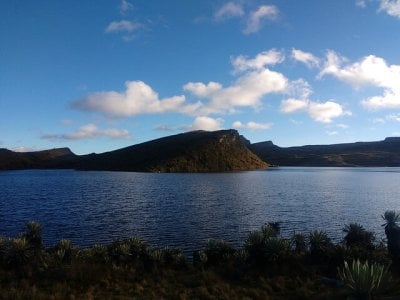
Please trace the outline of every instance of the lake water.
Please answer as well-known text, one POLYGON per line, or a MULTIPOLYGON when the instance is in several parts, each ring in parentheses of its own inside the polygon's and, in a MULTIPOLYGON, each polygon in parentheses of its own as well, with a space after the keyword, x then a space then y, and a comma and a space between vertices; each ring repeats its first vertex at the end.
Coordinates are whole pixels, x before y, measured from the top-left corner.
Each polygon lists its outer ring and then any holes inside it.
POLYGON ((67 170, 0 171, 0 235, 12 236, 23 230, 25 222, 34 219, 43 225, 45 242, 48 247, 63 238, 72 240, 74 244, 82 246, 110 242, 116 239, 136 236, 155 246, 181 247, 187 252, 203 247, 208 239, 223 239, 237 246, 243 242, 249 231, 257 229, 264 223, 272 221, 282 221, 282 234, 287 237, 295 231, 308 232, 313 229, 324 229, 336 242, 343 237, 342 228, 350 222, 357 222, 376 233, 379 238, 384 237, 381 216, 385 210, 400 210, 400 168, 317 168, 287 167, 251 172, 191 174, 165 174, 118 172, 88 172, 67 170))

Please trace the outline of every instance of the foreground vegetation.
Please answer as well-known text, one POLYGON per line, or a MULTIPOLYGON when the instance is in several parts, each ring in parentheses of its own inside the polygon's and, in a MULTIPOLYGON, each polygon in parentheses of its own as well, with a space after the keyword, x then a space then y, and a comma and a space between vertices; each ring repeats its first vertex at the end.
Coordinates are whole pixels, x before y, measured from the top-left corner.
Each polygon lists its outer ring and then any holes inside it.
POLYGON ((400 299, 400 215, 393 211, 384 213, 386 242, 376 242, 374 234, 364 229, 361 225, 353 223, 344 227, 344 237, 341 243, 334 244, 324 231, 313 231, 308 234, 296 233, 289 239, 281 238, 279 223, 269 223, 249 234, 242 247, 234 248, 224 241, 210 240, 203 249, 195 252, 190 260, 179 249, 155 248, 136 238, 116 241, 108 245, 97 245, 83 249, 73 246, 69 240, 62 240, 51 248, 45 248, 42 239, 42 229, 36 221, 28 223, 24 232, 13 238, 0 238, 0 299, 185 299, 392 299, 400 299))

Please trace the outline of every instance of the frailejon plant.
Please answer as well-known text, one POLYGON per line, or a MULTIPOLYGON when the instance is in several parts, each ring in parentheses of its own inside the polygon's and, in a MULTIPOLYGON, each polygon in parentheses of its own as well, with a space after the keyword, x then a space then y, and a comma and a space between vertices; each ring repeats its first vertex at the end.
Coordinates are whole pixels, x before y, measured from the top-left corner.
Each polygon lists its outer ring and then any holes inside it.
POLYGON ((343 232, 346 233, 346 234, 343 240, 347 247, 359 247, 371 249, 375 248, 373 243, 375 239, 374 235, 372 232, 368 231, 361 225, 357 223, 350 223, 343 228, 343 232))
POLYGON ((369 264, 368 260, 363 263, 358 260, 354 260, 350 266, 345 260, 343 268, 338 268, 338 273, 345 286, 349 289, 353 297, 357 299, 370 299, 374 296, 378 295, 385 291, 391 285, 391 278, 387 268, 384 265, 376 264, 377 263, 369 264))
POLYGON ((308 250, 307 249, 306 236, 302 233, 294 233, 290 241, 293 249, 297 254, 304 253, 308 250))
POLYGON ((329 250, 332 246, 332 244, 331 240, 325 232, 317 230, 315 230, 310 233, 309 237, 310 249, 310 254, 315 258, 320 258, 322 259, 324 255, 326 255, 329 250))
POLYGON ((263 265, 270 262, 278 261, 286 256, 289 251, 289 243, 285 240, 277 237, 278 231, 271 224, 267 224, 262 226, 260 230, 250 232, 245 242, 244 249, 247 251, 249 260, 253 263, 263 265))
POLYGON ((394 264, 398 267, 400 267, 400 227, 397 225, 400 220, 400 214, 393 211, 386 211, 382 217, 385 221, 385 224, 381 225, 385 227, 385 232, 387 239, 387 243, 388 251, 391 257, 394 264))

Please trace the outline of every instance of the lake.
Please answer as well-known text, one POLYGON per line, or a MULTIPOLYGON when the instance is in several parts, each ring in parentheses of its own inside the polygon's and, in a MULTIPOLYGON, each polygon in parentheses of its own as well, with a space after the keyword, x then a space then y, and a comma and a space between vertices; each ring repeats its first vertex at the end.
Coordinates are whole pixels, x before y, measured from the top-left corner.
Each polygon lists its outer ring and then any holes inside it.
POLYGON ((136 236, 155 246, 180 247, 188 253, 203 247, 208 239, 223 239, 237 246, 241 244, 249 232, 270 221, 282 221, 282 235, 289 236, 295 231, 308 232, 313 229, 323 229, 337 242, 343 237, 342 228, 350 222, 356 222, 375 232, 380 239, 384 236, 381 216, 385 210, 400 210, 400 168, 318 168, 287 167, 251 172, 184 174, 165 174, 122 172, 101 172, 65 170, 0 171, 0 235, 12 236, 23 230, 25 222, 32 220, 40 222, 43 226, 45 243, 48 247, 63 238, 70 239, 75 245, 88 246, 97 243, 107 243, 116 239, 136 236))

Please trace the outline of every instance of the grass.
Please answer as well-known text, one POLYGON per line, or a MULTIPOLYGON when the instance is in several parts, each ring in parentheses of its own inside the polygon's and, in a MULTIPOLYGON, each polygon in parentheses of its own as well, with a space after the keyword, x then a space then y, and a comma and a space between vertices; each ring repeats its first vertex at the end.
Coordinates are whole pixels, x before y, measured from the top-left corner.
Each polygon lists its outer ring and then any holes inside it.
POLYGON ((387 245, 374 243, 373 234, 368 232, 360 225, 349 225, 344 227, 346 235, 341 243, 333 244, 326 233, 321 231, 314 231, 309 234, 301 233, 294 233, 292 238, 286 240, 280 236, 278 223, 270 223, 249 234, 242 247, 236 248, 223 241, 210 240, 203 249, 196 251, 190 261, 180 249, 164 248, 155 248, 136 238, 131 238, 114 242, 107 245, 96 245, 84 249, 74 246, 69 240, 62 240, 51 248, 44 248, 42 240, 42 231, 39 223, 29 222, 24 232, 15 237, 0 237, 0 299, 346 299, 351 296, 355 299, 367 299, 378 294, 382 297, 400 297, 400 271, 391 261, 392 255, 388 253, 387 245), (357 288, 357 284, 367 291, 374 291, 362 294, 357 288), (385 280, 381 278, 391 278, 390 286, 385 280), (378 278, 380 287, 384 285, 384 289, 376 287, 378 278))

